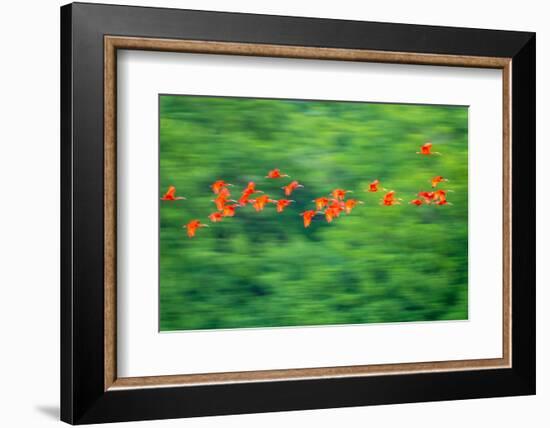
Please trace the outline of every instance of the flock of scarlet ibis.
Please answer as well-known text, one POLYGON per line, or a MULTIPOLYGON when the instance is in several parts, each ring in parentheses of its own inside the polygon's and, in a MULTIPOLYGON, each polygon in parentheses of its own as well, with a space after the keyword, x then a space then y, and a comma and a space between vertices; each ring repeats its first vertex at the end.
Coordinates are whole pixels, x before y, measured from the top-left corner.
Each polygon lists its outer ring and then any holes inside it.
MULTIPOLYGON (((255 183, 251 181, 242 191, 238 200, 230 199, 231 195, 229 188, 234 185, 223 180, 217 180, 210 186, 215 197, 212 201, 217 209, 207 217, 214 224, 222 221, 227 217, 234 217, 237 209, 252 205, 257 212, 263 211, 268 204, 274 204, 279 214, 296 201, 287 198, 273 199, 262 191, 257 189, 255 183)), ((329 194, 314 199, 315 209, 306 210, 300 214, 305 228, 309 227, 315 216, 323 215, 329 224, 343 213, 350 214, 356 206, 365 202, 351 198, 346 199, 347 195, 354 191, 337 188, 329 194)), ((432 191, 419 191, 417 197, 408 203, 417 206, 426 204, 443 205, 452 205, 447 199, 447 194, 450 190, 435 189, 439 184, 448 180, 441 176, 436 176, 431 179, 432 191)), ((379 205, 387 206, 400 205, 403 199, 396 197, 396 192, 392 190, 388 191, 381 186, 380 181, 376 179, 370 183, 365 191, 371 193, 382 191, 385 193, 379 205)), ((197 219, 192 219, 185 226, 189 238, 195 237, 197 229, 210 226, 197 219)), ((293 192, 305 186, 294 180, 282 187, 285 197, 290 197, 293 192)), ((160 200, 164 201, 186 200, 181 196, 176 196, 176 187, 171 185, 160 200)), ((427 142, 415 153, 425 156, 442 155, 438 152, 432 152, 432 142, 427 142)), ((291 176, 282 173, 279 169, 273 169, 264 177, 270 179, 280 179, 291 176)))

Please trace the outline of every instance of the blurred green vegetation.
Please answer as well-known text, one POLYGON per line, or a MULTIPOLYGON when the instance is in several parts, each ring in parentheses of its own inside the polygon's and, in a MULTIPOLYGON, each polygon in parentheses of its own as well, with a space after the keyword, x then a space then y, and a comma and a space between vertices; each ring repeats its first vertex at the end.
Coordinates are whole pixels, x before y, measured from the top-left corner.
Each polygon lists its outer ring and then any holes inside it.
POLYGON ((462 107, 161 95, 160 100, 160 197, 171 184, 188 200, 160 203, 160 331, 202 329, 394 322, 467 319, 468 273, 468 176, 468 108, 462 107), (305 185, 290 197, 297 202, 278 215, 273 204, 257 214, 251 206, 238 209, 235 217, 211 224, 207 216, 215 210, 210 184, 220 178, 234 184, 231 195, 236 199, 250 180, 274 199, 284 197, 280 187, 294 179, 305 185), (333 188, 353 189, 352 196, 366 202, 329 224, 319 215, 306 230, 299 213, 314 207, 311 199, 328 194, 333 188), (441 188, 455 191, 447 196, 453 206, 415 206, 407 204, 419 190, 431 190, 430 178, 439 174, 451 180, 441 188), (383 192, 367 193, 368 183, 375 179, 404 199, 402 206, 379 206, 383 192), (198 230, 195 238, 189 239, 181 226, 196 218, 211 225, 198 230), (441 156, 422 156, 415 153, 429 139, 441 156), (275 168, 291 175, 291 179, 271 180, 264 178, 268 171, 275 168))

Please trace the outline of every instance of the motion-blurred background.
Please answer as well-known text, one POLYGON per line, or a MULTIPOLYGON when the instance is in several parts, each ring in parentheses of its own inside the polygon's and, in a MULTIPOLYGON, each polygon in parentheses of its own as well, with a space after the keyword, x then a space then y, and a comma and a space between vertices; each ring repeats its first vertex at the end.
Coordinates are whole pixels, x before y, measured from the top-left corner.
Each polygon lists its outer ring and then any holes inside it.
POLYGON ((466 107, 433 106, 160 95, 160 195, 172 184, 188 200, 160 203, 160 331, 202 329, 449 320, 468 318, 468 111, 466 107), (275 200, 284 197, 280 187, 295 179, 305 186, 291 195, 296 202, 279 214, 271 203, 259 214, 250 206, 237 209, 236 216, 213 224, 207 218, 215 209, 210 184, 219 178, 234 184, 231 197, 236 199, 250 180, 275 200), (366 202, 329 224, 319 215, 306 230, 298 213, 314 208, 313 199, 327 194, 336 187, 355 191, 349 196, 366 202), (408 204, 420 190, 431 190, 430 178, 440 175, 451 180, 440 188, 454 190, 447 197, 453 206, 414 206, 408 204), (376 179, 403 200, 400 206, 381 206, 379 202, 385 192, 367 193, 368 183, 376 179), (189 240, 182 226, 194 218, 211 225, 198 230, 195 238, 189 240), (422 156, 415 153, 429 139, 441 156, 422 156), (274 180, 264 178, 268 171, 277 168, 292 177, 274 180))

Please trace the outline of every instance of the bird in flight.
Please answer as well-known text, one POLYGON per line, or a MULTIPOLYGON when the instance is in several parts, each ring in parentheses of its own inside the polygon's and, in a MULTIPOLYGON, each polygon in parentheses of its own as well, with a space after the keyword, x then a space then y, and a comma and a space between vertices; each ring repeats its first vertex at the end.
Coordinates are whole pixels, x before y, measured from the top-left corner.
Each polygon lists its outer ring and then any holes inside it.
POLYGON ((345 197, 346 193, 352 193, 354 192, 350 190, 338 189, 334 189, 331 193, 334 198, 338 200, 343 200, 345 197))
POLYGON ((286 186, 283 186, 282 189, 284 189, 285 193, 286 196, 290 196, 294 190, 298 189, 296 188, 304 187, 303 185, 299 184, 299 182, 295 180, 286 186))
POLYGON ((281 174, 280 170, 277 168, 268 172, 268 175, 264 178, 273 178, 271 179, 286 177, 290 177, 289 175, 285 174, 281 174))
POLYGON ((369 188, 366 190, 369 192, 378 192, 379 188, 378 189, 380 182, 378 179, 375 179, 373 182, 369 183, 369 188))
POLYGON ((326 206, 327 206, 329 202, 329 198, 327 197, 320 197, 315 199, 311 202, 315 202, 316 208, 319 212, 321 210, 326 206))
POLYGON ((262 211, 267 203, 275 203, 275 201, 271 199, 270 199, 268 195, 262 195, 251 201, 253 201, 253 205, 257 212, 262 211))
POLYGON ((344 205, 344 209, 346 213, 346 214, 350 214, 353 209, 358 204, 363 204, 363 202, 355 199, 349 199, 345 201, 344 205))
POLYGON ((209 215, 209 219, 213 222, 219 222, 223 220, 224 214, 223 216, 222 212, 217 211, 219 212, 215 212, 209 215))
POLYGON ((312 220, 315 216, 318 213, 314 210, 308 210, 304 212, 299 215, 303 217, 304 227, 307 228, 310 226, 312 220))
POLYGON ((418 199, 414 199, 409 202, 409 204, 416 205, 414 206, 419 206, 423 204, 424 202, 420 199, 416 198, 418 199))
POLYGON ((432 148, 433 144, 430 142, 428 142, 421 146, 420 151, 421 152, 416 152, 417 154, 426 155, 441 155, 441 153, 439 152, 432 152, 432 148))
POLYGON ((189 238, 193 238, 195 235, 198 228, 206 227, 210 227, 206 224, 201 223, 199 220, 192 220, 186 225, 182 227, 186 227, 187 231, 187 234, 189 238))
POLYGON ((441 176, 436 176, 431 179, 432 188, 438 187, 437 186, 438 184, 442 182, 446 182, 449 180, 441 176))
POLYGON ((238 202, 233 200, 228 199, 230 193, 226 190, 228 189, 223 189, 213 201, 215 203, 216 207, 219 211, 222 211, 227 202, 238 202))
POLYGON ((228 183, 223 180, 216 180, 211 186, 212 189, 215 194, 219 194, 221 190, 226 188, 229 186, 233 186, 232 184, 228 183))
POLYGON ((236 214, 235 213, 236 208, 240 206, 239 204, 234 204, 230 205, 224 205, 222 212, 223 217, 232 217, 236 214))
POLYGON ((293 200, 281 199, 276 202, 277 213, 278 212, 283 212, 283 210, 293 202, 296 202, 293 200))
POLYGON ((418 196, 424 199, 425 204, 429 204, 433 202, 435 198, 435 192, 432 192, 422 191, 418 193, 418 196))
POLYGON ((384 198, 382 200, 382 205, 389 206, 396 205, 400 205, 401 203, 400 204, 401 199, 395 197, 395 191, 392 190, 385 194, 384 198))
POLYGON ((167 192, 163 195, 164 196, 160 199, 166 201, 184 200, 187 198, 180 196, 176 196, 176 187, 174 186, 169 186, 167 192))

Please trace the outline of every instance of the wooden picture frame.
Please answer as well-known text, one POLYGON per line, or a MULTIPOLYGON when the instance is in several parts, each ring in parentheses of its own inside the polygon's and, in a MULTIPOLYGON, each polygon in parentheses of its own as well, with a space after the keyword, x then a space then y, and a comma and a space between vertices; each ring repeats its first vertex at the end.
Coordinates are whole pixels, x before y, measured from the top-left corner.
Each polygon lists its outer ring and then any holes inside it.
POLYGON ((61 8, 62 99, 62 297, 61 308, 62 420, 73 424, 346 406, 528 394, 535 392, 534 172, 535 146, 535 35, 528 33, 239 14, 84 4, 76 3, 61 8), (116 55, 118 49, 372 62, 490 68, 503 70, 503 288, 502 358, 414 363, 276 370, 126 378, 116 374, 116 55))

